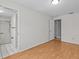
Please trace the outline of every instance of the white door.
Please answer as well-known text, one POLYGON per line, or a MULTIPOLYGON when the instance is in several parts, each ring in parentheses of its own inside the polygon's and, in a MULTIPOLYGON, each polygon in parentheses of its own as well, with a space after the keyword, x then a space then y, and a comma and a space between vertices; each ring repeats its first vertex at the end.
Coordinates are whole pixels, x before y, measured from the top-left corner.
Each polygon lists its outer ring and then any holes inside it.
POLYGON ((10 43, 11 42, 10 31, 10 25, 9 21, 0 21, 0 45, 10 43))

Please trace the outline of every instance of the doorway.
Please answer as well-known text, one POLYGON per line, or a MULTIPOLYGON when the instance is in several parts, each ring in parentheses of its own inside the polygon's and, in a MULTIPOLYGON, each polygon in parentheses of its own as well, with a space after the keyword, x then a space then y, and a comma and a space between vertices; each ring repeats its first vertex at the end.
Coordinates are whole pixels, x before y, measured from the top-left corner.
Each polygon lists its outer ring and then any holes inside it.
POLYGON ((7 44, 11 42, 11 37, 9 36, 11 36, 10 32, 9 28, 10 30, 10 22, 8 21, 0 21, 0 45, 7 44))
POLYGON ((61 41, 61 19, 56 19, 58 20, 54 20, 54 38, 60 39, 61 41))

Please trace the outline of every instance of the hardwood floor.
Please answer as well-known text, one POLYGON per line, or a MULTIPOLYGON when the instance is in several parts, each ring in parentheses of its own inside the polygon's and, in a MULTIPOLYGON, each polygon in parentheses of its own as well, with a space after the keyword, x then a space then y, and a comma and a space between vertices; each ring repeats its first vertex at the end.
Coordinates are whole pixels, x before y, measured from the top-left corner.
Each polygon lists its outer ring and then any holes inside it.
POLYGON ((18 53, 14 55, 10 56, 6 58, 3 59, 79 59, 79 45, 72 44, 59 41, 60 40, 54 39, 56 40, 53 40, 44 44, 38 46, 28 50, 24 51, 20 53, 18 53))

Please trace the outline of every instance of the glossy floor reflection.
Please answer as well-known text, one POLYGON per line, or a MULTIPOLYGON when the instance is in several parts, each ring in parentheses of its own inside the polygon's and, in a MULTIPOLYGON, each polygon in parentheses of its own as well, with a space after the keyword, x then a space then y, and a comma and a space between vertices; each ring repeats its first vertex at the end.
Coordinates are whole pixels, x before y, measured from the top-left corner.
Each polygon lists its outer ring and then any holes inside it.
POLYGON ((42 44, 38 46, 28 50, 24 51, 20 53, 18 53, 14 55, 10 56, 4 59, 79 59, 79 45, 72 44, 59 41, 58 39, 54 39, 54 40, 48 42, 44 44, 42 44))

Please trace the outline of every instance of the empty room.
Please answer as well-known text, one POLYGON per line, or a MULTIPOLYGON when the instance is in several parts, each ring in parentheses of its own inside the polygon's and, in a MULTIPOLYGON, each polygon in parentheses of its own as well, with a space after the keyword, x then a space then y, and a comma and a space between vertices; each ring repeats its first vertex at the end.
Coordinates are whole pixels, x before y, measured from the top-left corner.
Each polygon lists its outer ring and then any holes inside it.
POLYGON ((0 59, 79 59, 79 0, 0 0, 0 59))

